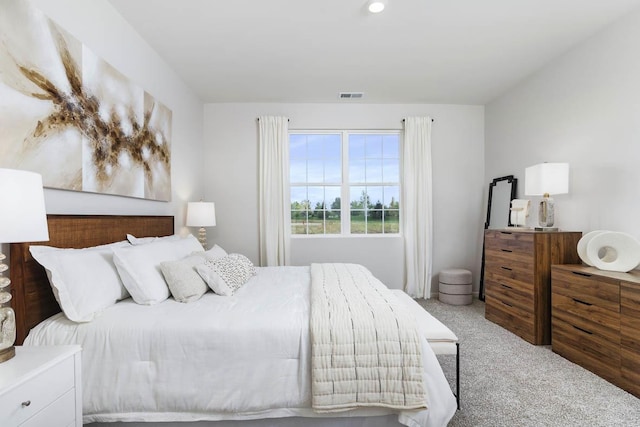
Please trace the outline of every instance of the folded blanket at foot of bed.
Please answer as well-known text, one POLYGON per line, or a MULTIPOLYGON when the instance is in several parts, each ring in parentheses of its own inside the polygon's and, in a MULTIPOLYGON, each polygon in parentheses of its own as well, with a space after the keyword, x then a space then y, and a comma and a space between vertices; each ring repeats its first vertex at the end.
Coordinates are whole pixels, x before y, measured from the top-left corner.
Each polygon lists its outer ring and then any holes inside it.
POLYGON ((343 411, 363 406, 375 406, 406 410, 426 408, 426 394, 423 381, 422 340, 414 318, 390 291, 363 266, 354 264, 311 264, 311 313, 310 324, 312 348, 312 407, 319 412, 343 411))

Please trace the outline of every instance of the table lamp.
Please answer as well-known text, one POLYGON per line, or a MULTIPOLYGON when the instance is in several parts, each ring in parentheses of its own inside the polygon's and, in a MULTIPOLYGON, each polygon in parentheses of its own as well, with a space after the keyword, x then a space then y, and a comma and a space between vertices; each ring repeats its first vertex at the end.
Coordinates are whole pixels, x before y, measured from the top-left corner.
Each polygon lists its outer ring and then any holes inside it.
MULTIPOLYGON (((30 242, 37 242, 49 240, 43 188, 41 175, 32 172, 8 169, 0 169, 0 193, 3 203, 0 213, 0 242, 5 243, 30 242)), ((9 269, 6 264, 0 263, 0 362, 6 361, 14 357, 15 353, 16 324, 14 311, 9 302, 13 296, 9 291, 10 279, 1 275, 9 269)), ((5 255, 0 252, 0 262, 6 259, 5 255)))
POLYGON ((188 202, 186 225, 192 227, 199 227, 198 238, 204 249, 207 250, 206 231, 204 227, 214 226, 216 225, 215 204, 212 202, 205 202, 202 201, 198 202, 188 202))
POLYGON ((538 219, 540 227, 536 227, 535 230, 553 231, 557 231, 558 227, 553 227, 554 223, 554 200, 549 196, 559 194, 567 194, 569 185, 569 163, 542 163, 525 168, 525 194, 533 196, 543 196, 539 206, 538 219))

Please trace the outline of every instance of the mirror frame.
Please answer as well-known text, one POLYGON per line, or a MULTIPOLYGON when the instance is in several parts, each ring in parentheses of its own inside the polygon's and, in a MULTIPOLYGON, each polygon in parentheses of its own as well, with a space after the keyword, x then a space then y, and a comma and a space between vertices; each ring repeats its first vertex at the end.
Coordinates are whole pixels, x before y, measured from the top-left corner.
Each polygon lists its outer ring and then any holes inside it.
MULTIPOLYGON (((507 184, 511 184, 510 201, 516 198, 517 186, 517 179, 512 175, 505 176, 493 179, 489 185, 488 196, 488 201, 486 219, 484 226, 484 230, 488 229, 490 225, 493 190, 499 182, 507 181, 507 184)), ((482 255, 478 296, 481 301, 485 301, 484 288, 484 277, 485 259, 484 236, 484 231, 483 236, 482 255)), ((512 226, 510 214, 507 216, 508 220, 507 226, 512 226)), ((506 208, 510 210, 510 205, 506 208)))

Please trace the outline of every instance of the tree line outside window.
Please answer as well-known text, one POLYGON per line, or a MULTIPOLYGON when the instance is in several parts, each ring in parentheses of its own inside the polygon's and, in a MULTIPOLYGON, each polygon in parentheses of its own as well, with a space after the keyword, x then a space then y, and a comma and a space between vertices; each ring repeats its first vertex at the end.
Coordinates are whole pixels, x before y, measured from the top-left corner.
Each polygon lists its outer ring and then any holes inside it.
POLYGON ((291 230, 293 235, 396 234, 400 233, 400 158, 400 132, 350 131, 316 132, 295 131, 290 133, 291 230), (344 205, 343 200, 350 201, 344 205))

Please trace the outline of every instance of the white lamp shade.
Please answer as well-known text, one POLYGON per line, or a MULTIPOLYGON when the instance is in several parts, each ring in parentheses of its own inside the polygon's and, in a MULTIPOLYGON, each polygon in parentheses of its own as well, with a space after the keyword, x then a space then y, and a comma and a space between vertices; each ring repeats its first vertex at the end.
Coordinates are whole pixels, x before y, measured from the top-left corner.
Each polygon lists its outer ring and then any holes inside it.
POLYGON ((542 163, 525 168, 525 194, 533 196, 541 196, 546 193, 550 195, 559 194, 567 194, 569 191, 569 163, 542 163))
POLYGON ((188 202, 186 226, 203 227, 216 226, 215 205, 213 202, 188 202))
POLYGON ((0 216, 0 242, 5 243, 48 241, 49 238, 41 174, 22 170, 0 169, 0 216))

